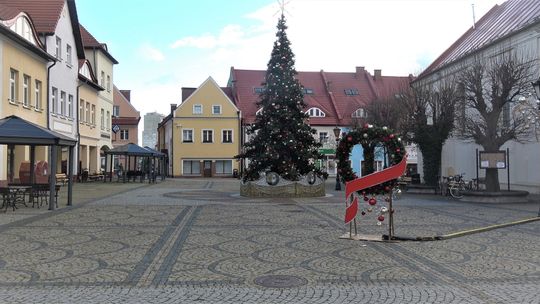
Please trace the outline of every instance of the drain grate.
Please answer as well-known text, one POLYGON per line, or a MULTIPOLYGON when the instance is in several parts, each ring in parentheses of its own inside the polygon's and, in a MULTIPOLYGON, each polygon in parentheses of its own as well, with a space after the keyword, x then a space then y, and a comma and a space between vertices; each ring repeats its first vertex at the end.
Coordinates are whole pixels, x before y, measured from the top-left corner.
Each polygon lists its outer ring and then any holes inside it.
POLYGON ((296 276, 288 275, 266 275, 255 278, 254 283, 260 286, 271 288, 292 288, 301 286, 306 285, 308 281, 304 278, 296 276))

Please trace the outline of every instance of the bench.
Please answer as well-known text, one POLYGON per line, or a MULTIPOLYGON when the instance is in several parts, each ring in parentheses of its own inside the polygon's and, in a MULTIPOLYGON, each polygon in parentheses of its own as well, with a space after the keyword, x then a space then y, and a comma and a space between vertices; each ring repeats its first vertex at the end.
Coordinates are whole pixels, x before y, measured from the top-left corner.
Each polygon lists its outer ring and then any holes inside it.
POLYGON ((94 174, 92 175, 88 175, 88 181, 100 181, 104 179, 104 175, 102 174, 94 174))
POLYGON ((66 174, 64 173, 60 173, 56 174, 56 183, 57 183, 61 182, 64 186, 65 184, 68 180, 68 178, 66 174))

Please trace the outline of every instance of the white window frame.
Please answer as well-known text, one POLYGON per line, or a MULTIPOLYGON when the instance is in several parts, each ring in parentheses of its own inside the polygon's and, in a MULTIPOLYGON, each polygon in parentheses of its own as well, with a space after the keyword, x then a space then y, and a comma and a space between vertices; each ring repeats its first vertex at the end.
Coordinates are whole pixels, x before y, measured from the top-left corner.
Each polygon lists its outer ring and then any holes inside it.
POLYGON ((327 143, 329 139, 329 133, 325 131, 319 131, 319 142, 322 143, 327 143), (324 137, 320 136, 323 135, 324 135, 324 137))
POLYGON ((120 106, 115 105, 114 107, 113 105, 113 116, 115 117, 119 117, 120 115, 120 106))
POLYGON ((212 129, 202 129, 201 132, 201 142, 204 143, 212 143, 214 142, 214 138, 213 133, 214 135, 214 130, 212 129), (205 132, 211 132, 211 137, 209 142, 205 136, 205 132))
POLYGON ((120 132, 120 139, 123 140, 129 140, 129 129, 121 129, 120 132))
POLYGON ((182 129, 182 143, 194 143, 194 129, 193 129, 185 128, 187 129, 182 129), (191 136, 191 141, 187 140, 187 137, 184 132, 190 132, 191 136))
POLYGON ((235 142, 234 141, 234 133, 233 129, 222 129, 221 132, 221 142, 223 143, 227 143, 227 144, 235 142), (226 131, 230 131, 230 141, 225 141, 225 133, 226 131))
POLYGON ((108 132, 111 128, 111 118, 110 111, 107 111, 107 118, 106 129, 108 132))
POLYGON ((91 106, 91 122, 92 126, 95 126, 96 124, 96 107, 93 103, 91 106))
MULTIPOLYGON (((232 160, 228 160, 224 159, 222 160, 216 160, 214 164, 215 169, 215 174, 218 175, 229 175, 233 174, 233 164, 232 160), (219 172, 217 168, 218 168, 218 162, 224 162, 222 163, 228 162, 230 165, 230 172, 225 172, 223 169, 223 172, 219 172)), ((223 168, 225 168, 224 164, 222 167, 223 168)))
POLYGON ((72 67, 72 47, 68 44, 66 44, 66 64, 68 67, 72 67))
POLYGON ((111 88, 111 79, 110 75, 107 75, 107 85, 106 83, 107 87, 107 92, 110 92, 111 88))
POLYGON ((52 113, 56 114, 58 111, 58 89, 54 87, 52 87, 51 101, 52 105, 52 113))
POLYGON ((71 118, 73 117, 73 106, 74 96, 70 94, 68 95, 67 112, 67 116, 71 118))
POLYGON ((90 117, 91 119, 90 112, 90 104, 91 103, 87 102, 85 104, 85 119, 86 117, 85 121, 87 124, 90 123, 90 117))
POLYGON ((195 115, 202 115, 203 113, 203 105, 201 104, 194 104, 193 107, 193 112, 191 112, 195 115), (196 111, 196 108, 200 108, 200 111, 196 111))
POLYGON ((199 160, 182 160, 182 175, 192 175, 196 176, 197 175, 201 175, 202 173, 201 169, 200 162, 199 160), (186 169, 185 163, 188 162, 190 163, 191 172, 187 173, 185 169, 186 169), (192 171, 193 165, 194 163, 197 164, 198 172, 193 173, 193 169, 192 171))
POLYGON ((10 89, 9 102, 16 104, 17 103, 18 95, 18 71, 14 69, 10 69, 10 89))
POLYGON ((105 72, 103 71, 101 71, 101 75, 100 84, 103 88, 105 85, 105 72))
POLYGON ((66 92, 62 91, 60 93, 60 114, 65 116, 66 114, 66 92))
POLYGON ((222 113, 222 109, 221 105, 212 105, 212 114, 215 115, 221 115, 222 113), (219 109, 219 112, 217 113, 214 111, 216 107, 219 109))
POLYGON ((55 55, 57 59, 61 60, 62 59, 61 54, 62 56, 62 39, 60 37, 56 36, 56 41, 55 48, 56 46, 56 51, 55 55))
POLYGON ((42 92, 42 82, 38 80, 35 80, 35 85, 34 89, 35 97, 34 104, 35 110, 41 110, 41 106, 42 92))
POLYGON ((359 108, 355 110, 351 115, 352 118, 367 118, 367 113, 365 109, 363 108, 359 108))
POLYGON ((100 116, 101 126, 100 124, 101 130, 103 130, 105 129, 105 110, 102 108, 101 107, 100 114, 101 114, 100 116))
POLYGON ((325 112, 321 110, 322 109, 315 107, 309 108, 307 112, 310 117, 326 117, 326 116, 325 112))
POLYGON ((85 101, 84 99, 80 99, 79 104, 79 122, 82 123, 85 121, 85 101))
POLYGON ((30 92, 31 92, 30 88, 31 78, 29 75, 23 74, 23 106, 25 107, 29 107, 31 102, 31 96, 30 92))

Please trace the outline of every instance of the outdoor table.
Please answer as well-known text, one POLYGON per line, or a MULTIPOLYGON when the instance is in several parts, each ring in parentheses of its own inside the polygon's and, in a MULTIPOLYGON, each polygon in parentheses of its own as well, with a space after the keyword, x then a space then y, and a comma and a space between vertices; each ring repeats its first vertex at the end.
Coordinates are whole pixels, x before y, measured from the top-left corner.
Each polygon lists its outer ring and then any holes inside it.
POLYGON ((26 193, 29 193, 32 187, 25 185, 10 185, 2 191, 3 199, 3 206, 7 212, 7 207, 12 207, 14 211, 17 208, 16 204, 24 204, 26 207, 26 193))

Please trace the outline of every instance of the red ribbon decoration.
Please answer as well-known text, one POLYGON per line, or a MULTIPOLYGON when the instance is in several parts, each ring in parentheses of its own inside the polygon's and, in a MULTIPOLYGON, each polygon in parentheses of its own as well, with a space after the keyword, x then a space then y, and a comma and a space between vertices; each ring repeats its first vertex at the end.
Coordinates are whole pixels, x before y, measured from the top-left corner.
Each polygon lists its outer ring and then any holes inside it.
MULTIPOLYGON (((407 161, 407 155, 404 155, 401 161, 396 165, 390 167, 378 172, 373 173, 346 183, 345 189, 346 193, 346 200, 355 192, 378 185, 391 180, 396 179, 403 175, 406 169, 407 161)), ((354 216, 350 219, 349 218, 351 215, 353 209, 349 210, 357 201, 356 197, 351 205, 347 207, 346 212, 345 219, 345 223, 350 222, 356 215, 359 206, 356 206, 356 212, 354 212, 354 216)))
POLYGON ((358 198, 355 198, 352 204, 346 208, 345 219, 345 224, 349 223, 351 221, 356 217, 358 210, 358 198))

